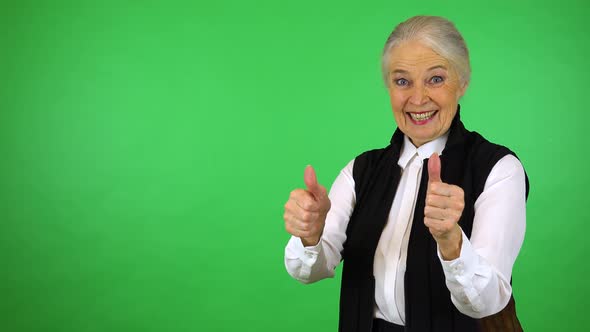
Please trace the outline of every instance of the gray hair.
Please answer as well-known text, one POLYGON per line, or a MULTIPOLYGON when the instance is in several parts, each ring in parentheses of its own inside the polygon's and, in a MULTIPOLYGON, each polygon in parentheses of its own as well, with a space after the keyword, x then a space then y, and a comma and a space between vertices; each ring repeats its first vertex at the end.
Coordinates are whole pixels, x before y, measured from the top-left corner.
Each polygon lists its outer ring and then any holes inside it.
POLYGON ((390 55, 393 48, 406 41, 420 41, 437 53, 446 59, 457 73, 462 84, 467 84, 470 80, 471 71, 468 48, 462 36, 452 22, 442 17, 436 16, 414 16, 397 25, 387 40, 382 55, 382 73, 384 81, 387 87, 390 86, 388 80, 390 69, 389 70, 390 55))

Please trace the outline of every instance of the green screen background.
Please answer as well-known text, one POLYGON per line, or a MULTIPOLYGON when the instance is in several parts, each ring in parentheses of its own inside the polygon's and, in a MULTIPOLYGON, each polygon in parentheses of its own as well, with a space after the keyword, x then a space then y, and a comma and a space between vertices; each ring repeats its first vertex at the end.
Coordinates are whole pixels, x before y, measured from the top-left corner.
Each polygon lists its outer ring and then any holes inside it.
POLYGON ((473 74, 470 88, 462 103, 462 116, 467 127, 518 152, 531 180, 526 238, 512 276, 520 320, 527 331, 583 331, 590 323, 585 311, 590 306, 586 246, 588 230, 588 110, 589 6, 586 1, 493 1, 369 1, 160 1, 93 1, 1 2, 0 20, 0 331, 335 331, 337 326, 340 268, 335 279, 305 286, 292 279, 284 270, 283 253, 288 237, 282 221, 283 205, 292 189, 303 186, 304 165, 314 164, 320 182, 329 187, 341 168, 360 152, 387 145, 395 126, 380 74, 379 59, 383 43, 396 23, 416 14, 439 14, 454 21, 470 46, 473 74))

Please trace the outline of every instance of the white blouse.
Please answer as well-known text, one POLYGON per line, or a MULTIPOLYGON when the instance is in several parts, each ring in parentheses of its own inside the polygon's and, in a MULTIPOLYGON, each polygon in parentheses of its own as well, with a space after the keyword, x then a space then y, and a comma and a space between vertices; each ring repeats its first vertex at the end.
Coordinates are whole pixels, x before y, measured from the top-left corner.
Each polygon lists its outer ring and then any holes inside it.
MULTIPOLYGON (((512 268, 524 239, 526 219, 525 202, 525 173, 520 161, 512 155, 507 155, 497 162, 489 174, 483 191, 475 203, 475 213, 470 240, 464 234, 459 258, 447 262, 439 255, 452 301, 459 311, 473 318, 479 318, 495 314, 504 308, 510 299, 512 289, 510 283, 512 268)), ((406 136, 398 163, 403 170, 386 226, 382 233, 375 253, 374 272, 376 285, 375 294, 375 317, 400 325, 405 323, 404 277, 408 243, 417 193, 420 184, 423 163, 433 152, 442 153, 449 134, 416 148, 406 136)), ((298 237, 291 237, 285 249, 285 265, 290 275, 304 283, 311 283, 334 275, 334 271, 340 261, 348 223, 356 202, 354 180, 352 175, 354 159, 341 171, 333 184, 329 194, 331 206, 320 242, 316 246, 304 247, 298 237)))

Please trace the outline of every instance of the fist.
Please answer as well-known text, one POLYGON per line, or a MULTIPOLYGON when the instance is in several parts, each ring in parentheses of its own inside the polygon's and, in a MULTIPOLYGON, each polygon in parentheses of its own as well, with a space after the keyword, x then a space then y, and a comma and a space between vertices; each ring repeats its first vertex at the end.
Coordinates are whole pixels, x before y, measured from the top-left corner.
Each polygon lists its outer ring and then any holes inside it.
POLYGON ((453 259, 459 256, 461 244, 462 233, 458 222, 462 214, 465 205, 464 200, 464 192, 461 187, 442 182, 440 176, 441 162, 438 154, 433 153, 428 162, 428 169, 429 177, 424 214, 424 223, 428 227, 430 232, 439 245, 443 257, 447 259, 453 259))
POLYGON ((326 216, 331 207, 331 203, 328 197, 326 189, 317 182, 317 178, 314 170, 311 166, 307 166, 304 175, 304 180, 306 185, 306 189, 296 189, 291 192, 289 198, 284 207, 285 210, 284 215, 285 227, 288 233, 300 238, 304 246, 312 246, 318 243, 323 232, 326 216))

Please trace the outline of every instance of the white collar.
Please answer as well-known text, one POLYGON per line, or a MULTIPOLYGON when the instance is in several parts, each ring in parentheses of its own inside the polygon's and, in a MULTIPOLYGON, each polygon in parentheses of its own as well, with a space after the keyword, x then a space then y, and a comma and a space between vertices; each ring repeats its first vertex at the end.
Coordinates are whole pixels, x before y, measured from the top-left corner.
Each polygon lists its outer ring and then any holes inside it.
POLYGON ((446 133, 439 137, 416 148, 410 140, 407 135, 404 135, 404 141, 401 150, 400 156, 398 160, 398 165, 403 169, 405 169, 416 154, 419 156, 420 161, 427 159, 436 151, 440 156, 444 148, 448 139, 449 131, 446 132, 446 133))

